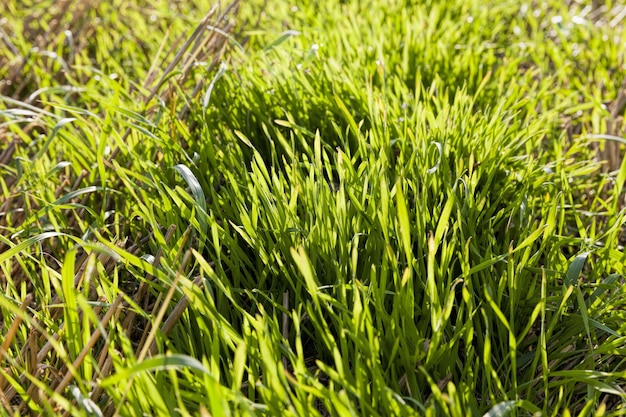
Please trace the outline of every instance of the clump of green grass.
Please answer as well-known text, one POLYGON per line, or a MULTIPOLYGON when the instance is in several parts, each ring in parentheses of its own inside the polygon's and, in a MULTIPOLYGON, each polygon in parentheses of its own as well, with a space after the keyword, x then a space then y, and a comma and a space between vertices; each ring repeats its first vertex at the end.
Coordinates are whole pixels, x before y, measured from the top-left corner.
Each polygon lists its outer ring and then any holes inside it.
MULTIPOLYGON (((326 2, 324 14, 315 2, 270 4, 261 14, 255 1, 244 5, 239 17, 258 24, 244 52, 231 36, 228 65, 213 65, 207 73, 189 71, 195 59, 181 60, 183 78, 155 63, 163 83, 151 84, 146 61, 137 60, 121 81, 101 76, 98 86, 87 84, 69 105, 57 92, 29 108, 24 96, 2 99, 9 135, 22 141, 4 165, 1 244, 3 341, 2 402, 7 412, 66 413, 74 415, 440 415, 623 415, 625 396, 623 206, 624 163, 607 173, 589 142, 590 135, 618 135, 624 52, 617 41, 624 38, 618 4, 595 10, 573 4, 531 4, 440 1, 423 3, 371 2, 326 2), (25 124, 26 110, 41 115, 34 131, 25 124), (592 62, 587 49, 603 58, 592 62)), ((109 58, 86 51, 85 56, 110 66, 109 58)), ((153 51, 160 38, 148 38, 145 50, 153 51)))
MULTIPOLYGON (((159 250, 152 231, 140 222, 126 199, 116 167, 158 160, 160 152, 157 142, 171 149, 181 149, 186 138, 167 139, 167 129, 158 123, 164 112, 175 113, 179 124, 186 121, 186 100, 196 97, 205 85, 205 78, 219 63, 221 54, 232 46, 242 47, 232 37, 238 2, 220 5, 153 2, 122 2, 93 5, 85 1, 51 3, 47 9, 27 5, 3 4, 3 47, 1 71, 2 153, 0 240, 3 294, 2 309, 4 339, 1 352, 6 365, 0 378, 2 408, 11 413, 55 414, 63 411, 78 415, 104 412, 108 416, 121 411, 124 401, 114 404, 110 395, 96 382, 115 372, 114 364, 127 346, 139 359, 155 353, 154 332, 162 329, 165 335, 177 319, 175 313, 146 327, 147 309, 162 306, 149 279, 135 280, 121 261, 131 259, 140 270, 155 268, 173 232, 158 228, 164 247, 159 250), (145 147, 144 138, 155 142, 145 147)), ((134 168, 133 187, 141 193, 141 180, 148 171, 134 168)), ((164 401, 156 401, 155 409, 165 412, 164 401)), ((142 402, 130 407, 141 411, 142 402)))

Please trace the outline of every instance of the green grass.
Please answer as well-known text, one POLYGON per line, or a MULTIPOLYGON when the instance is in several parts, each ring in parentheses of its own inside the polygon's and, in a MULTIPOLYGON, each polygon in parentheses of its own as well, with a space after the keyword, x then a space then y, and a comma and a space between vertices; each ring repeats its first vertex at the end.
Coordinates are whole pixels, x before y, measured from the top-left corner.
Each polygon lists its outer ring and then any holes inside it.
POLYGON ((278 0, 225 4, 209 13, 211 2, 119 1, 97 5, 75 0, 70 14, 54 1, 46 7, 17 1, 1 6, 0 85, 0 292, 1 337, 0 396, 4 415, 310 415, 589 416, 626 414, 626 298, 624 283, 625 164, 618 154, 625 134, 624 1, 601 6, 555 1, 522 5, 513 1, 305 1, 297 6, 278 0))

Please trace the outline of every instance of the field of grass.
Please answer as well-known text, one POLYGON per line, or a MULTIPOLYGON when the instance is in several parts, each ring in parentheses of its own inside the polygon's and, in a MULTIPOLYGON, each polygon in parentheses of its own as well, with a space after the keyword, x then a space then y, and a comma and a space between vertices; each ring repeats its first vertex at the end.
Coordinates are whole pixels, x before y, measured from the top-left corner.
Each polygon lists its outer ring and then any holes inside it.
POLYGON ((0 3, 0 415, 138 416, 146 415, 257 416, 577 416, 626 415, 626 288, 625 283, 626 163, 621 152, 626 141, 626 2, 477 0, 253 0, 249 1, 177 0, 10 0, 0 3))

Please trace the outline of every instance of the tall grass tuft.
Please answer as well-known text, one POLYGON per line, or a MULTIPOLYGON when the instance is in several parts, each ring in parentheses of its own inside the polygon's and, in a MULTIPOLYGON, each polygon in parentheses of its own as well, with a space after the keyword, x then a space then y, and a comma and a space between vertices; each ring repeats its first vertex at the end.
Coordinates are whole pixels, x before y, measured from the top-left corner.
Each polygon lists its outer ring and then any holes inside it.
POLYGON ((0 399, 6 415, 294 415, 301 416, 472 415, 623 415, 626 398, 624 256, 624 188, 626 165, 604 143, 623 143, 624 4, 590 5, 552 1, 522 5, 512 1, 338 1, 197 3, 123 0, 111 5, 74 1, 52 3, 44 12, 34 6, 2 5, 0 85, 0 318, 0 399))

